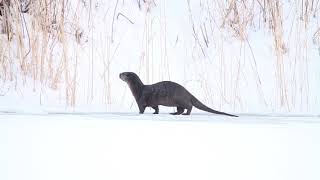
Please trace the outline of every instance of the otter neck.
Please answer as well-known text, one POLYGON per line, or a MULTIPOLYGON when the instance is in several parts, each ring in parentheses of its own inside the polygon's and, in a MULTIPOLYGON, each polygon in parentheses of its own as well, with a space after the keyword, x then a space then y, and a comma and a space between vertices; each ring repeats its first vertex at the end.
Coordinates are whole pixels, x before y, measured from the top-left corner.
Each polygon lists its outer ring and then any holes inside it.
POLYGON ((142 95, 142 93, 144 85, 141 81, 140 79, 137 81, 133 82, 129 82, 128 84, 132 93, 136 100, 137 101, 139 100, 142 95))

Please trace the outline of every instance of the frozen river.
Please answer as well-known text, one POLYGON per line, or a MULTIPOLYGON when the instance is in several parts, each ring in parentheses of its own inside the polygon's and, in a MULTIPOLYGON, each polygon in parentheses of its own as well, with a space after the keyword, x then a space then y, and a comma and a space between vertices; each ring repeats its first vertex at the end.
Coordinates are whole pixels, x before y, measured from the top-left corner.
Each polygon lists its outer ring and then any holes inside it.
POLYGON ((320 180, 320 116, 288 116, 239 114, 239 118, 212 115, 208 114, 194 114, 190 116, 173 116, 165 114, 155 115, 149 114, 139 115, 135 113, 73 113, 67 114, 58 112, 33 114, 2 112, 0 116, 0 180, 43 180, 47 179, 62 180, 80 179, 101 180, 190 180, 230 180, 242 179, 249 180, 286 180, 302 180, 320 180))

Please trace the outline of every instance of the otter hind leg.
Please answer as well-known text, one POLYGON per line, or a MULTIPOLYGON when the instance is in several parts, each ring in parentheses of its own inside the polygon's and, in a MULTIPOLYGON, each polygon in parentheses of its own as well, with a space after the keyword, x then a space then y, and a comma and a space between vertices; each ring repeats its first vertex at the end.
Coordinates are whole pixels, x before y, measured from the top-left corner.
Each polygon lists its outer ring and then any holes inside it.
POLYGON ((159 114, 159 107, 158 106, 153 106, 152 108, 156 111, 152 114, 159 114))
POLYGON ((177 107, 177 112, 173 113, 169 113, 172 115, 179 115, 183 113, 184 112, 184 108, 182 107, 177 107))
POLYGON ((187 108, 187 112, 182 114, 183 115, 190 115, 190 114, 192 110, 192 106, 191 106, 187 108))

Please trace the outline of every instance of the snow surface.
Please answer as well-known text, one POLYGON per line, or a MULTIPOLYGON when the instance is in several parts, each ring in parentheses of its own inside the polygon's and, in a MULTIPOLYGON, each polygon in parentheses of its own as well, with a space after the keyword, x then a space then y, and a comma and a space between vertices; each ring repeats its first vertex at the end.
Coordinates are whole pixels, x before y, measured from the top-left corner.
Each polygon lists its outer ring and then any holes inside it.
POLYGON ((145 114, 115 112, 111 113, 62 113, 56 112, 46 113, 0 113, 0 180, 44 180, 48 179, 61 180, 83 179, 124 180, 132 179, 143 180, 224 180, 228 179, 233 180, 287 180, 320 180, 320 116, 287 116, 238 114, 239 118, 212 115, 205 113, 195 113, 190 116, 172 116, 164 113, 159 115, 145 114))

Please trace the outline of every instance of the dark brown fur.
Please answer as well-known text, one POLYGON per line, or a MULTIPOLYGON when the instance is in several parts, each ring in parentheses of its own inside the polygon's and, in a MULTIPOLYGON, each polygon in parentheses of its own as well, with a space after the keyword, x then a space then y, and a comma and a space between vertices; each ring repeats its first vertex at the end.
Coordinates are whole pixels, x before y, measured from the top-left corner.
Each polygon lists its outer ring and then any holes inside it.
POLYGON ((170 114, 177 115, 181 114, 186 115, 190 115, 193 106, 204 111, 210 112, 212 113, 225 115, 230 116, 237 117, 237 116, 214 110, 206 106, 197 99, 182 86, 174 82, 168 81, 164 81, 160 82, 150 85, 144 85, 140 79, 135 73, 131 72, 124 72, 119 75, 120 79, 121 79, 127 83, 138 105, 140 113, 144 113, 146 107, 151 107, 155 110, 154 114, 159 114, 159 105, 167 106, 172 107, 177 107, 177 112, 170 114), (183 113, 185 109, 187 109, 187 113, 183 113))

